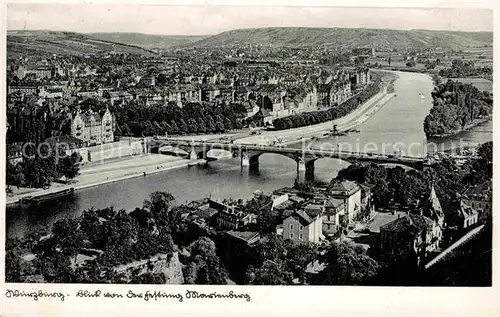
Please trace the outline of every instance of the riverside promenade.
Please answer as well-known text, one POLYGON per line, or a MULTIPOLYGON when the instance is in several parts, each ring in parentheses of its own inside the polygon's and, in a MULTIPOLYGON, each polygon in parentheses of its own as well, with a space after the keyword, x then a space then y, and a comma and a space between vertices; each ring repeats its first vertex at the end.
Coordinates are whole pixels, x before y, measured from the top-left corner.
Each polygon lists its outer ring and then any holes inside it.
POLYGON ((357 108, 357 109, 345 116, 331 121, 303 127, 274 131, 262 131, 260 135, 237 139, 234 143, 243 144, 271 145, 277 138, 282 140, 281 144, 287 145, 299 142, 303 139, 309 139, 315 136, 322 136, 331 130, 333 125, 337 125, 337 130, 340 132, 346 131, 355 127, 366 121, 385 105, 391 99, 396 96, 396 93, 388 93, 387 88, 390 79, 384 82, 382 90, 357 108))
POLYGON ((17 189, 13 186, 14 195, 7 197, 6 202, 7 205, 15 204, 21 199, 29 197, 36 197, 58 192, 67 189, 74 188, 74 190, 78 190, 137 177, 146 177, 149 175, 170 170, 198 164, 203 164, 206 160, 188 160, 178 157, 155 154, 144 154, 142 155, 130 156, 114 160, 111 162, 104 161, 101 165, 97 162, 82 167, 78 176, 73 180, 73 184, 54 183, 47 189, 25 188, 17 189))

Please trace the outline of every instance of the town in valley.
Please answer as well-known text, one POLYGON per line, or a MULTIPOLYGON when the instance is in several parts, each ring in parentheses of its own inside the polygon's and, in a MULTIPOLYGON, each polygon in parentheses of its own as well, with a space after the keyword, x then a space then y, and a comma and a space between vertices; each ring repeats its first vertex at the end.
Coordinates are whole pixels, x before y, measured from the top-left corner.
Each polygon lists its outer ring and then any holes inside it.
POLYGON ((492 286, 493 31, 312 27, 304 24, 296 27, 235 28, 210 35, 170 35, 115 32, 86 32, 17 28, 7 13, 6 126, 6 223, 5 270, 6 282, 25 283, 200 284, 241 285, 456 286, 492 286))

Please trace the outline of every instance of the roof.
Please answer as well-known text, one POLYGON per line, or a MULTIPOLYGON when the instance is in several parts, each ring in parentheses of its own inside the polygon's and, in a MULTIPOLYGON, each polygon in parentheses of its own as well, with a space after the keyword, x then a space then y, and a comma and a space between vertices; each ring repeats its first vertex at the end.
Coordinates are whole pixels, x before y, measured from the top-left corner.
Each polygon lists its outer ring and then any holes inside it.
POLYGON ((197 210, 194 214, 204 219, 208 219, 212 217, 214 215, 218 213, 219 212, 215 209, 210 207, 206 208, 201 208, 197 210))
POLYGON ((265 110, 267 109, 261 107, 260 110, 261 113, 263 117, 267 117, 271 116, 271 115, 268 110, 265 110))
POLYGON ((324 263, 316 259, 311 262, 307 264, 305 272, 311 274, 316 274, 324 270, 326 266, 325 265, 324 263))
POLYGON ((311 203, 311 204, 306 205, 304 208, 304 210, 308 216, 313 217, 315 217, 321 213, 323 209, 323 205, 320 205, 311 203))
POLYGON ((255 107, 255 102, 252 100, 248 100, 244 102, 243 105, 244 106, 246 111, 248 112, 252 112, 253 111, 253 107, 255 107))
POLYGON ((433 221, 429 218, 422 215, 416 214, 406 214, 391 222, 387 224, 380 227, 380 230, 403 233, 401 232, 412 232, 416 233, 432 226, 433 221))
POLYGON ((467 218, 475 215, 479 213, 478 212, 470 206, 463 201, 461 199, 460 204, 460 205, 457 211, 459 217, 463 218, 467 218))
POLYGON ((425 199, 419 202, 419 208, 422 208, 426 216, 431 217, 444 217, 444 214, 439 200, 437 196, 435 191, 434 186, 431 186, 431 191, 428 197, 425 199))
POLYGON ((286 218, 293 217, 298 217, 299 221, 302 225, 306 226, 313 222, 314 221, 306 212, 302 210, 298 210, 293 213, 288 217, 286 218))
POLYGON ((331 184, 330 191, 331 189, 332 194, 341 195, 350 195, 359 190, 360 190, 360 188, 357 183, 347 180, 333 180, 331 184))
POLYGON ((470 187, 464 192, 463 197, 463 198, 477 200, 490 201, 492 197, 492 182, 493 181, 489 180, 475 186, 470 187))
POLYGON ((327 199, 325 203, 325 207, 329 208, 333 207, 334 208, 342 207, 340 206, 344 205, 344 201, 339 199, 333 198, 329 198, 331 199, 327 199))
POLYGON ((260 236, 259 232, 249 231, 235 231, 231 230, 226 232, 228 235, 237 239, 245 242, 249 244, 250 244, 257 241, 260 237, 260 236))

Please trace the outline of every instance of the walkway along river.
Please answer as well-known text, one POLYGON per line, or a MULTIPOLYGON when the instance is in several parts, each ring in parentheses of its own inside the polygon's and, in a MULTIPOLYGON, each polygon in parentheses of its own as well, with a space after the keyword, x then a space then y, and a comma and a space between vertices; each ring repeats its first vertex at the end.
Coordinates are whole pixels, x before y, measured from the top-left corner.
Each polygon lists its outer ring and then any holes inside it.
MULTIPOLYGON (((209 196, 216 198, 234 197, 250 198, 254 190, 259 189, 268 192, 280 187, 291 186, 296 176, 296 163, 291 159, 275 154, 263 154, 260 159, 259 172, 241 171, 239 158, 211 162, 205 166, 194 166, 126 180, 86 189, 76 192, 74 196, 25 207, 16 206, 7 208, 6 234, 11 237, 23 235, 28 229, 35 227, 47 227, 60 218, 80 215, 82 211, 92 207, 101 208, 112 206, 117 209, 123 208, 128 210, 141 205, 151 192, 158 191, 170 192, 181 203, 209 196)), ((313 148, 327 142, 334 145, 338 142, 349 144, 355 151, 358 146, 361 151, 367 143, 371 142, 380 147, 383 143, 400 143, 404 147, 414 143, 412 151, 417 155, 426 153, 426 141, 423 129, 423 121, 430 109, 432 101, 430 94, 433 88, 432 80, 428 75, 399 72, 399 79, 394 83, 397 96, 393 98, 369 119, 357 127, 361 132, 322 140, 312 143, 313 148), (425 98, 421 99, 420 92, 425 98)), ((341 169, 350 163, 332 159, 319 159, 315 166, 315 180, 328 182, 341 169)), ((480 143, 492 140, 492 122, 481 125, 461 135, 469 142, 480 143)), ((451 142, 459 142, 460 135, 440 140, 438 144, 445 144, 448 148, 451 142)))

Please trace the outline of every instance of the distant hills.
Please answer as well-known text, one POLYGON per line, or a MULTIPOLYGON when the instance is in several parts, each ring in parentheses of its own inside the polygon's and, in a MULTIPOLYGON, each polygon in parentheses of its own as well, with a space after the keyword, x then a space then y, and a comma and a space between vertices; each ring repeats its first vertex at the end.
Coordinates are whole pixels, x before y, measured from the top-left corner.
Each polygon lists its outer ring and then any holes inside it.
POLYGON ((298 47, 302 46, 359 47, 373 47, 377 49, 432 47, 438 47, 459 49, 460 48, 492 46, 493 38, 492 32, 469 32, 447 31, 413 30, 362 29, 344 28, 322 28, 280 27, 275 28, 241 29, 224 32, 195 42, 187 46, 200 47, 211 47, 230 46, 248 44, 256 45, 258 44, 267 45, 271 44, 273 47, 288 46, 298 47))
POLYGON ((156 35, 137 33, 90 33, 91 36, 97 39, 120 43, 138 46, 149 49, 164 49, 176 46, 180 46, 193 43, 206 38, 210 36, 184 36, 162 35, 156 35))
POLYGON ((9 55, 13 55, 17 53, 24 53, 28 51, 33 53, 48 54, 73 55, 83 55, 101 52, 108 52, 131 53, 146 55, 153 54, 153 52, 138 46, 121 43, 112 42, 96 38, 86 34, 67 32, 40 30, 31 31, 25 30, 9 30, 7 33, 7 51, 9 55))
POLYGON ((71 32, 49 31, 41 30, 31 31, 23 30, 7 32, 7 50, 9 54, 22 53, 28 51, 46 53, 77 55, 82 55, 100 52, 114 52, 145 54, 155 54, 153 49, 165 49, 174 47, 185 48, 212 48, 248 45, 260 45, 276 47, 302 47, 306 46, 321 47, 372 47, 379 50, 384 49, 420 48, 437 47, 457 49, 463 49, 477 47, 492 47, 493 41, 493 32, 471 32, 416 30, 359 29, 345 28, 315 28, 293 27, 274 28, 242 29, 229 31, 211 36, 185 36, 153 35, 137 33, 100 33, 84 34, 71 32))

